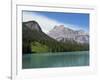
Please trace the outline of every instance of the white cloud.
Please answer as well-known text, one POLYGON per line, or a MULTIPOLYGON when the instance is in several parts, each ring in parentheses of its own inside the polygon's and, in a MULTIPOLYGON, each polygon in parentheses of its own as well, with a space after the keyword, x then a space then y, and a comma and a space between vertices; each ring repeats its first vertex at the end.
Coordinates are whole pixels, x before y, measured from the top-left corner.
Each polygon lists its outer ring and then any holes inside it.
POLYGON ((55 20, 49 18, 45 16, 39 15, 41 14, 37 14, 34 12, 23 12, 23 22, 33 20, 37 21, 41 27, 43 31, 43 32, 47 33, 56 25, 64 25, 66 27, 76 30, 82 29, 83 28, 70 24, 65 23, 67 24, 65 24, 55 20))

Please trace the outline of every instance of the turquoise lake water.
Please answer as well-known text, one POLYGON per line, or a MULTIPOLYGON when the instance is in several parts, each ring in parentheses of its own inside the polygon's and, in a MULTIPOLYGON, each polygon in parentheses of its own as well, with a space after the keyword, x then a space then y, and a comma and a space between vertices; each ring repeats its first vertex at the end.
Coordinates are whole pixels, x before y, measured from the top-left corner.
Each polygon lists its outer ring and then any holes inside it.
POLYGON ((22 57, 22 67, 23 69, 34 68, 44 68, 59 67, 67 67, 82 66, 89 66, 89 51, 80 51, 76 52, 65 52, 51 53, 46 53, 32 54, 24 54, 22 57))

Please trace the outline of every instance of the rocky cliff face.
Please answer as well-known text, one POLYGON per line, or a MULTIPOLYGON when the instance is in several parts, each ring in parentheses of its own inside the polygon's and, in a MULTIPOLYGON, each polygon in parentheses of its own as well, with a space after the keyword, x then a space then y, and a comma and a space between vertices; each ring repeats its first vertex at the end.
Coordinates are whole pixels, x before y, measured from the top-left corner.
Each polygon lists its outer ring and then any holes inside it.
POLYGON ((55 26, 48 34, 49 36, 57 40, 57 41, 61 41, 64 40, 62 41, 70 40, 74 41, 73 40, 79 43, 89 43, 89 34, 85 32, 82 30, 76 30, 78 31, 74 30, 64 27, 64 25, 59 25, 61 26, 55 26))
POLYGON ((30 29, 33 30, 41 31, 42 33, 42 31, 39 24, 35 21, 30 21, 22 23, 30 29))

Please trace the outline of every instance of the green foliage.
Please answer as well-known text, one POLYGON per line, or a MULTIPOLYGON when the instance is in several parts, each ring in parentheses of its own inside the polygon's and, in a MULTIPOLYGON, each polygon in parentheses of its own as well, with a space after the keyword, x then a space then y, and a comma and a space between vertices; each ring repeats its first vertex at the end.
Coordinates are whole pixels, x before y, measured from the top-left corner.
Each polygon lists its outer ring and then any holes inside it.
POLYGON ((49 52, 48 51, 48 47, 47 46, 42 44, 38 42, 32 42, 31 44, 31 48, 32 52, 39 53, 49 52))

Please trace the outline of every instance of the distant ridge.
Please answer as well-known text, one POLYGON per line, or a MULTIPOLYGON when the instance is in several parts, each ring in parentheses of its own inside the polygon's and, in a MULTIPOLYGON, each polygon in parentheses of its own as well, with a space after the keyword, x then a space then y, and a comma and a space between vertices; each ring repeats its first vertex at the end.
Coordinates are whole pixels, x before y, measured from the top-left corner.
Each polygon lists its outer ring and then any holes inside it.
POLYGON ((79 43, 89 43, 89 34, 82 30, 75 30, 68 28, 64 27, 64 25, 59 25, 61 26, 56 26, 50 31, 49 31, 48 35, 53 38, 57 40, 57 41, 61 41, 64 40, 62 41, 70 40, 74 40, 79 43))

